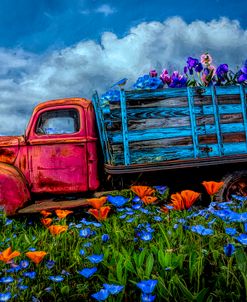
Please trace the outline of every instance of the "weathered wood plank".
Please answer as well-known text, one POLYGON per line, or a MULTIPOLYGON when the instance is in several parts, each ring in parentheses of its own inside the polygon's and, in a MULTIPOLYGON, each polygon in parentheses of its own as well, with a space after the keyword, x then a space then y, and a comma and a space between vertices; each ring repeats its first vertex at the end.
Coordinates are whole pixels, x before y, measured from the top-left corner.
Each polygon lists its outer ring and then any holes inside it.
MULTIPOLYGON (((140 131, 129 131, 129 142, 139 141, 152 140, 180 137, 191 136, 191 127, 175 127, 173 128, 158 128, 148 129, 140 131)), ((241 123, 233 123, 229 124, 221 124, 221 133, 235 133, 244 131, 244 125, 241 123)), ((207 125, 203 126, 198 126, 197 131, 198 135, 208 134, 216 134, 216 129, 215 125, 207 125)), ((109 134, 111 143, 122 143, 122 134, 118 132, 111 133, 108 130, 109 134)))
MULTIPOLYGON (((163 161, 186 159, 190 159, 194 158, 193 145, 189 145, 187 146, 180 146, 164 148, 160 148, 148 149, 137 150, 131 153, 131 164, 142 164, 163 161)), ((233 155, 237 155, 246 154, 245 142, 239 142, 237 143, 228 143, 224 144, 223 154, 224 156, 233 155)), ((202 145, 199 147, 198 158, 205 158, 219 156, 218 143, 212 144, 202 145), (210 152, 206 152, 205 150, 210 150, 210 152)), ((123 153, 116 153, 113 159, 112 165, 118 165, 123 164, 123 153)))
MULTIPOLYGON (((165 107, 154 107, 148 108, 146 107, 142 108, 137 109, 127 108, 127 118, 130 120, 148 119, 153 118, 162 118, 160 119, 175 117, 177 118, 189 116, 189 107, 175 107, 171 108, 165 107)), ((219 105, 218 110, 219 114, 237 114, 242 112, 241 104, 231 104, 229 105, 219 105)), ((206 105, 204 106, 196 106, 194 109, 196 115, 204 114, 205 115, 213 115, 214 113, 213 105, 206 105)), ((105 123, 112 123, 112 121, 121 121, 121 112, 118 110, 112 110, 110 114, 105 117, 105 123)))

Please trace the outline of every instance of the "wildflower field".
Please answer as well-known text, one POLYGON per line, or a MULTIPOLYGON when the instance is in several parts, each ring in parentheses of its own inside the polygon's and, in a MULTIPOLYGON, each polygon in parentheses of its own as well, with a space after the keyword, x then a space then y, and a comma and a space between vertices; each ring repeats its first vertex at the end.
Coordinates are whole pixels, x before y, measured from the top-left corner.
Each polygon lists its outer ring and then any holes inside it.
POLYGON ((137 186, 97 199, 91 199, 91 208, 78 211, 57 210, 50 212, 42 211, 38 216, 10 219, 1 212, 0 221, 0 301, 206 301, 247 301, 247 257, 246 253, 247 239, 247 197, 235 196, 228 202, 213 202, 215 192, 220 189, 221 183, 205 182, 204 185, 211 197, 211 203, 206 207, 200 206, 201 193, 187 190, 170 195, 167 187, 163 186, 151 187, 137 186))

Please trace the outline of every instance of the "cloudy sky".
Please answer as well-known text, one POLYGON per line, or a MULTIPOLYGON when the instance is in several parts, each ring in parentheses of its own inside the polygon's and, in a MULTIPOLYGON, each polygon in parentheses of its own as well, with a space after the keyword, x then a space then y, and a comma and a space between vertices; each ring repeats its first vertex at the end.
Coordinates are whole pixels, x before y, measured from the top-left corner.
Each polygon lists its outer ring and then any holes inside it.
POLYGON ((182 71, 188 56, 199 57, 202 53, 207 51, 213 56, 215 65, 222 63, 228 63, 232 70, 236 71, 237 67, 241 66, 247 57, 247 0, 228 1, 224 0, 186 0, 169 1, 163 0, 123 0, 119 1, 85 0, 0 0, 0 135, 22 134, 35 105, 45 100, 67 97, 85 97, 90 98, 96 88, 100 93, 105 91, 115 82, 124 77, 128 77, 128 88, 132 85, 138 77, 146 73, 151 69, 157 69, 159 73, 166 67, 169 71, 178 70, 182 71))

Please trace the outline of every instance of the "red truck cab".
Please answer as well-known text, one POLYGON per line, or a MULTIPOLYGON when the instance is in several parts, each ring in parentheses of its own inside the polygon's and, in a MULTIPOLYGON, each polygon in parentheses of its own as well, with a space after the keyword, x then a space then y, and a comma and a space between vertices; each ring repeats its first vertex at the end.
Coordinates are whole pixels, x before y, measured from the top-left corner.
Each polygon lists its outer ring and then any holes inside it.
POLYGON ((94 109, 91 101, 81 98, 68 98, 66 99, 55 100, 39 104, 34 110, 24 136, 6 137, 0 137, 0 206, 3 205, 7 214, 13 214, 36 194, 44 193, 59 194, 82 193, 82 192, 95 191, 99 186, 99 182, 97 170, 98 161, 97 150, 97 133, 95 123, 94 109))

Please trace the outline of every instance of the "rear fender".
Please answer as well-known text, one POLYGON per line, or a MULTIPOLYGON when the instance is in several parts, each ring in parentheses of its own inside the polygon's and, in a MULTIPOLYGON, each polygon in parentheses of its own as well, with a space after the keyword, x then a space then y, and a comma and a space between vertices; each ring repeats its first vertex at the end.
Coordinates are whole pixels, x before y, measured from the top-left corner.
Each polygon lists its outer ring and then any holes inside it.
POLYGON ((18 209, 23 207, 23 206, 30 198, 30 192, 28 188, 27 183, 23 175, 14 167, 10 165, 4 163, 0 163, 0 207, 3 207, 7 215, 14 215, 18 209))

